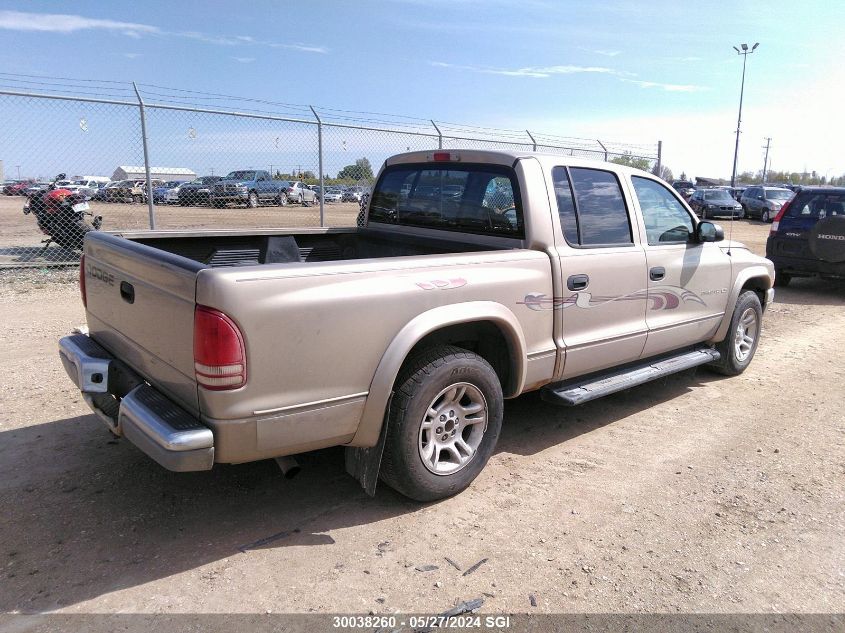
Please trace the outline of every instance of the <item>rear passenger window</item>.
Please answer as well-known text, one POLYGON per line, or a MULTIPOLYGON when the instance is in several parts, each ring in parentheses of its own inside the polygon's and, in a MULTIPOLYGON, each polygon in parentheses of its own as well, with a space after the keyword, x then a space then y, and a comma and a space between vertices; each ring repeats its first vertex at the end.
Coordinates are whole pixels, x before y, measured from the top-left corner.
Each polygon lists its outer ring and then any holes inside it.
POLYGON ((574 167, 569 169, 570 178, 574 192, 580 245, 591 246, 627 245, 633 243, 628 214, 619 182, 612 172, 602 170, 574 167))
POLYGON ((575 209, 574 199, 571 188, 566 167, 554 167, 552 173, 555 192, 562 231, 568 243, 575 245, 579 244, 577 219, 575 209))

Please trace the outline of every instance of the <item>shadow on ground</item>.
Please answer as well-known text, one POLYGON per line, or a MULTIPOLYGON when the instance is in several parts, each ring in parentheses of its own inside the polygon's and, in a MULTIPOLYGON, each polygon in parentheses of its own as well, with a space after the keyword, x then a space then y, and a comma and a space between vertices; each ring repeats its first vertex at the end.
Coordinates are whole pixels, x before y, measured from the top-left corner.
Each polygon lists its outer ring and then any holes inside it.
POLYGON ((55 244, 50 244, 45 250, 44 246, 9 246, 0 248, 0 265, 23 265, 75 264, 79 262, 80 253, 75 251, 65 249, 55 244))
MULTIPOLYGON (((241 550, 295 546, 331 546, 331 530, 376 522, 420 508, 382 484, 373 500, 343 470, 342 448, 301 455, 302 473, 292 481, 285 480, 272 460, 235 466, 220 465, 209 472, 177 474, 164 470, 124 440, 114 440, 93 416, 81 416, 0 433, 0 501, 4 510, 0 523, 1 611, 36 612, 58 608, 183 572, 227 557, 243 555, 241 550)), ((529 455, 614 422, 693 389, 711 375, 688 372, 571 409, 545 404, 535 393, 507 403, 503 431, 497 451, 529 455)))

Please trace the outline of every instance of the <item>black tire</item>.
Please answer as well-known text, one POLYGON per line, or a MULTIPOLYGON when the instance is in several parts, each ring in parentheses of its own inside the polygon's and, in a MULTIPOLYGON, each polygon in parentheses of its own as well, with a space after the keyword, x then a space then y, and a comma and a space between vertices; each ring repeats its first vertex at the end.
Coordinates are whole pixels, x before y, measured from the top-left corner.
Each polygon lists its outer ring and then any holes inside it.
POLYGON ((305 206, 303 194, 300 194, 299 197, 298 204, 301 206, 305 206))
POLYGON ((259 204, 259 200, 258 196, 256 192, 253 191, 248 193, 247 207, 253 209, 258 208, 259 204))
POLYGON ((278 206, 283 206, 281 207, 287 206, 288 203, 287 196, 286 192, 282 191, 279 195, 277 202, 278 206))
POLYGON ((770 221, 770 213, 768 209, 766 210, 762 210, 760 218, 761 222, 765 223, 769 223, 770 221))
POLYGON ((775 278, 774 287, 785 287, 789 285, 792 279, 792 275, 777 269, 775 271, 775 278))
POLYGON ((707 219, 707 213, 705 209, 703 207, 700 212, 700 219, 705 220, 703 219, 707 219))
MULTIPOLYGON (((473 352, 453 346, 444 345, 425 350, 406 361, 398 376, 387 422, 387 435, 379 478, 388 485, 409 498, 423 502, 438 500, 457 494, 466 488, 483 469, 493 452, 501 429, 503 410, 502 388, 497 375, 489 363, 473 352), (486 427, 482 428, 479 443, 464 465, 451 474, 436 474, 425 465, 421 456, 422 428, 427 412, 435 403, 438 394, 457 384, 468 384, 483 395, 483 400, 486 405, 486 427)), ((462 437, 475 426, 461 424, 454 429, 460 431, 462 437)), ((433 461, 440 460, 437 456, 449 451, 438 451, 433 461)), ((447 460, 436 464, 449 464, 447 460)))
POLYGON ((721 353, 720 361, 707 365, 714 371, 723 375, 734 376, 740 374, 747 368, 754 356, 760 339, 762 319, 762 309, 759 298, 754 291, 747 290, 740 293, 734 309, 729 328, 724 340, 715 345, 715 349, 721 353), (736 344, 740 322, 750 309, 754 314, 756 319, 756 330, 747 356, 741 357, 736 348, 736 344))
POLYGON ((53 228, 54 234, 50 235, 51 239, 64 249, 68 250, 82 250, 84 242, 84 238, 86 234, 94 229, 82 220, 78 220, 70 224, 60 225, 53 228))

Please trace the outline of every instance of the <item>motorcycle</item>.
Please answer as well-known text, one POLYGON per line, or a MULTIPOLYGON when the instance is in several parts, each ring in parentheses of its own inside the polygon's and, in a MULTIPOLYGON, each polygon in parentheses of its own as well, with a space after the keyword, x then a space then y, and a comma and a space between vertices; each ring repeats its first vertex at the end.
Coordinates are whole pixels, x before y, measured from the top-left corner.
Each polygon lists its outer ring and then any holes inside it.
POLYGON ((36 217, 38 228, 48 237, 41 242, 45 244, 42 254, 53 241, 67 250, 82 250, 85 235, 92 230, 99 230, 102 224, 102 216, 95 216, 89 210, 90 206, 84 195, 56 186, 57 181, 65 179, 65 174, 59 174, 49 186, 31 196, 22 210, 25 215, 32 213, 36 217), (90 215, 92 219, 90 223, 85 219, 90 215))

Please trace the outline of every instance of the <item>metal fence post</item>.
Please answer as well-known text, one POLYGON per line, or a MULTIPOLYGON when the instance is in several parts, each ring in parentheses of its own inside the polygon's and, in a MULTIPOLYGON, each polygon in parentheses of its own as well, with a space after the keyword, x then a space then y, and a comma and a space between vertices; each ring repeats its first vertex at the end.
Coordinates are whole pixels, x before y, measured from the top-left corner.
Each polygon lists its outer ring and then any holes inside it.
POLYGON ((442 149, 443 147, 443 137, 441 131, 434 121, 432 119, 431 122, 436 131, 438 135, 438 149, 442 149))
POLYGON ((607 162, 608 160, 608 151, 607 149, 602 142, 598 139, 596 139, 596 141, 601 147, 604 152, 604 161, 607 162))
POLYGON ((537 145, 536 141, 534 137, 530 132, 530 131, 526 129, 526 133, 529 137, 531 140, 533 147, 533 151, 537 151, 537 145))
POLYGON ((325 193, 324 186, 323 153, 322 136, 322 123, 320 118, 313 106, 308 105, 317 121, 318 141, 318 155, 320 191, 320 226, 325 227, 324 198, 325 193))
POLYGON ((655 175, 656 175, 662 179, 662 140, 658 140, 657 151, 656 171, 655 175))
POLYGON ((151 231, 155 229, 155 212, 153 198, 153 192, 151 182, 150 166, 145 116, 145 108, 143 100, 135 82, 133 80, 132 84, 138 100, 140 116, 146 180, 146 193, 148 206, 150 227, 151 231))

